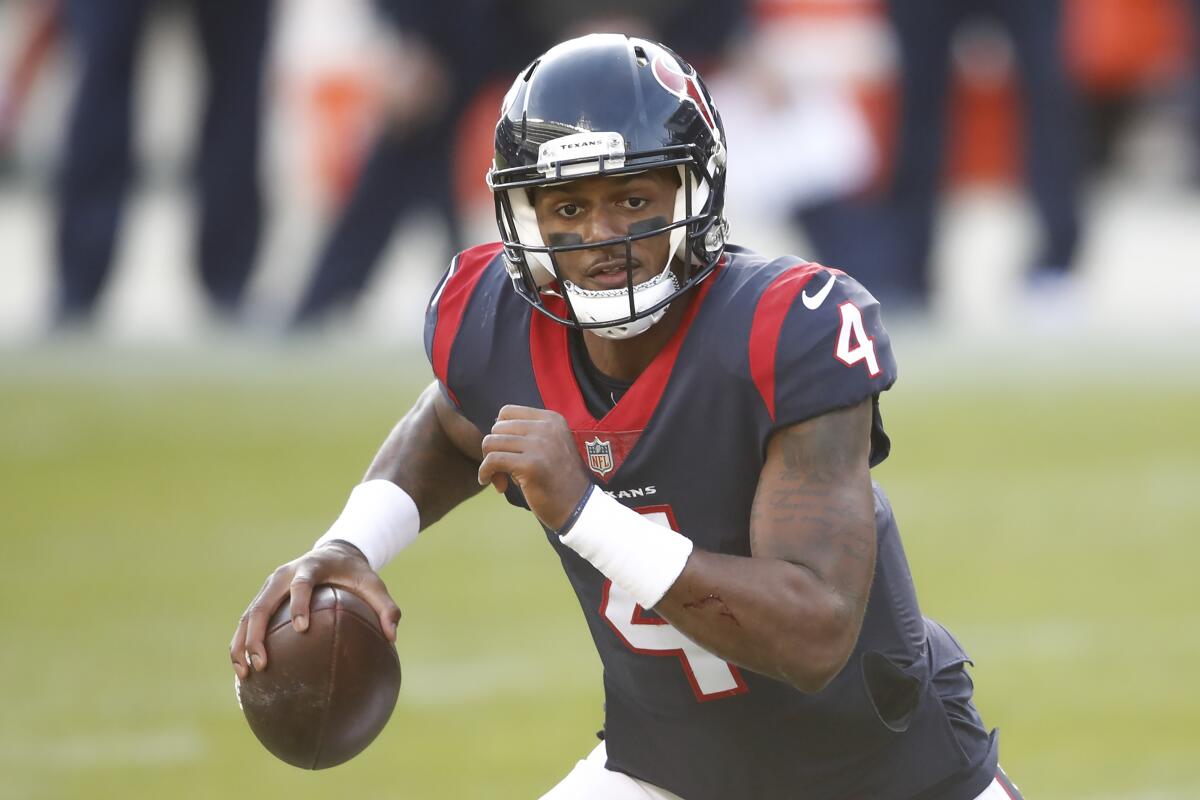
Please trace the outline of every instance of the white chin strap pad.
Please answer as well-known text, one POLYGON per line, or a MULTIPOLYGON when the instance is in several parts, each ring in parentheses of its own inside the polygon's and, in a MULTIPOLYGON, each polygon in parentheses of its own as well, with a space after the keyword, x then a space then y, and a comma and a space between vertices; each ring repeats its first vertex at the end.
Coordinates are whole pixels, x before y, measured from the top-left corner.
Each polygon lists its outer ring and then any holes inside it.
MULTIPOLYGON (((565 280, 563 285, 577 319, 582 323, 602 323, 629 317, 629 290, 625 287, 596 291, 583 289, 565 280)), ((639 313, 665 300, 678 289, 678 284, 674 274, 669 267, 649 281, 634 285, 633 290, 635 311, 639 313)), ((624 339, 639 335, 658 322, 665 314, 669 305, 628 323, 607 327, 589 329, 592 333, 608 339, 624 339)))

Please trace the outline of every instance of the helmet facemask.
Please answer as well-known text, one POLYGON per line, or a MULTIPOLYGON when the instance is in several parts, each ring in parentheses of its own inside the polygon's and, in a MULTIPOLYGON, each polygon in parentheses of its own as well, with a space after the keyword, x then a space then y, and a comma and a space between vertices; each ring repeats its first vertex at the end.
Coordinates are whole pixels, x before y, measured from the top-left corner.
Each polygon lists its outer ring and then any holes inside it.
POLYGON ((613 339, 631 338, 647 330, 664 316, 670 303, 710 274, 723 252, 727 227, 715 202, 723 196, 724 150, 718 145, 706 164, 694 145, 679 145, 625 156, 620 133, 582 133, 546 142, 537 168, 492 170, 487 178, 495 194, 497 218, 505 247, 505 263, 515 288, 535 309, 560 323, 613 339), (558 184, 581 177, 629 175, 661 168, 675 168, 679 178, 672 219, 652 218, 632 225, 626 235, 593 242, 547 244, 543 239, 528 189, 558 184), (604 290, 585 290, 561 278, 560 254, 581 250, 621 248, 625 251, 627 285, 604 290), (633 241, 664 235, 670 236, 666 262, 655 270, 653 278, 633 284, 633 241), (603 152, 556 160, 554 153, 569 152, 581 137, 593 141, 601 139, 603 152), (562 298, 566 316, 545 306, 545 296, 562 298), (677 258, 682 267, 678 276, 672 266, 677 258))

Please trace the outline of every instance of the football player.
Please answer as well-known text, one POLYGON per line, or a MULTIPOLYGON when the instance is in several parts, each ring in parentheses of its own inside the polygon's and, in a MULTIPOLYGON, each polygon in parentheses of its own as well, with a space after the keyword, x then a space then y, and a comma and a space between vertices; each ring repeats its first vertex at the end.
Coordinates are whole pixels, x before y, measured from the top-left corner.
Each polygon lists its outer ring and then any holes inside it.
POLYGON ((337 521, 309 552, 275 570, 242 617, 230 649, 240 678, 270 663, 262 642, 267 619, 290 593, 294 626, 303 631, 314 584, 344 585, 371 603, 391 637, 400 614, 376 572, 426 527, 488 483, 536 516, 578 596, 604 667, 604 740, 544 797, 560 800, 579 798, 804 798, 813 800, 1020 797, 997 767, 997 740, 975 710, 964 650, 944 628, 921 614, 890 504, 869 473, 889 452, 878 396, 896 380, 895 362, 876 301, 861 285, 837 270, 791 258, 768 259, 727 243, 723 205, 727 148, 721 120, 698 74, 668 48, 647 40, 606 33, 574 39, 550 49, 521 72, 503 102, 489 177, 502 241, 456 256, 429 303, 425 339, 436 379, 389 436, 337 521))

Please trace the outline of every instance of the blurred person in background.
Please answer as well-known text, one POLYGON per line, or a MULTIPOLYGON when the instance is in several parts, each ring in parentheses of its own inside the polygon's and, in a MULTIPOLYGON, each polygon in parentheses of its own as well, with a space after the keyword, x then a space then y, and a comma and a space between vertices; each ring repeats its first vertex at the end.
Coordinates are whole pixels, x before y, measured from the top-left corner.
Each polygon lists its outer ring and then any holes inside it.
MULTIPOLYGON (((56 318, 61 326, 89 321, 111 267, 123 210, 134 169, 133 142, 134 75, 144 31, 151 12, 165 4, 156 0, 65 0, 63 7, 65 34, 77 60, 79 77, 65 138, 58 194, 57 252, 60 276, 56 318)), ((214 308, 224 316, 236 314, 256 257, 262 213, 259 178, 260 122, 264 57, 268 41, 272 0, 193 0, 187 4, 195 19, 208 79, 206 105, 200 125, 194 174, 199 210, 196 256, 203 285, 214 308)))
POLYGON ((1043 240, 1026 281, 1031 299, 1069 296, 1071 292, 1071 270, 1079 238, 1078 191, 1078 143, 1075 135, 1076 101, 1068 81, 1062 51, 1062 5, 1060 0, 888 0, 888 10, 899 48, 901 61, 901 113, 891 191, 897 226, 898 247, 887 275, 888 285, 874 284, 871 289, 896 304, 923 309, 930 299, 929 266, 934 217, 942 179, 943 157, 946 151, 947 103, 951 81, 951 53, 955 34, 968 23, 983 17, 1000 23, 1010 36, 1020 73, 1025 129, 1025 167, 1030 194, 1042 226, 1043 240))
POLYGON ((496 61, 506 61, 508 52, 528 52, 531 48, 512 44, 511 50, 497 46, 497 32, 503 21, 499 5, 491 0, 467 0, 454 4, 426 3, 409 0, 376 0, 381 17, 394 29, 396 36, 383 124, 347 198, 320 247, 294 317, 299 326, 318 324, 332 312, 353 302, 367 283, 391 239, 396 223, 409 213, 431 209, 444 226, 450 250, 464 247, 456 210, 452 177, 455 125, 460 115, 492 72, 496 61))
POLYGON ((1196 187, 1200 189, 1200 0, 1192 0, 1191 4, 1192 20, 1192 54, 1191 117, 1194 159, 1192 178, 1196 187))
POLYGON ((433 209, 445 228, 450 253, 464 246, 455 199, 453 175, 458 123, 465 109, 490 80, 510 75, 523 66, 521 54, 542 51, 563 37, 595 30, 621 31, 663 39, 692 61, 705 66, 718 57, 729 38, 737 32, 745 15, 745 0, 664 0, 651 4, 630 0, 598 0, 586 3, 557 0, 467 0, 453 4, 420 2, 416 0, 378 0, 381 12, 394 26, 399 38, 387 121, 375 142, 347 202, 320 248, 294 317, 296 327, 318 326, 332 313, 354 302, 378 265, 399 219, 415 211, 433 209))
POLYGON ((758 0, 751 4, 753 23, 747 35, 739 39, 724 71, 711 80, 712 93, 720 106, 731 141, 737 143, 736 169, 729 174, 728 203, 737 218, 800 227, 807 241, 809 257, 845 270, 870 289, 882 281, 879 274, 891 264, 889 216, 873 189, 883 160, 861 95, 890 82, 887 26, 872 5, 854 1, 817 4, 776 0, 758 0))
POLYGON ((6 73, 0 76, 0 176, 9 170, 18 127, 25 109, 25 104, 49 54, 53 50, 59 35, 61 12, 61 0, 45 0, 38 5, 29 7, 25 15, 23 30, 18 36, 17 51, 10 67, 6 65, 6 73))
POLYGON ((1088 171, 1102 174, 1114 169, 1125 170, 1128 177, 1147 177, 1146 167, 1158 160, 1176 180, 1184 181, 1200 172, 1182 173, 1168 164, 1180 156, 1200 170, 1200 61, 1195 50, 1200 38, 1200 0, 1066 0, 1066 44, 1071 74, 1081 95, 1084 117, 1086 166, 1088 171), (1147 149, 1157 151, 1138 165, 1137 134, 1156 119, 1185 122, 1186 153, 1173 154, 1164 139, 1147 149))

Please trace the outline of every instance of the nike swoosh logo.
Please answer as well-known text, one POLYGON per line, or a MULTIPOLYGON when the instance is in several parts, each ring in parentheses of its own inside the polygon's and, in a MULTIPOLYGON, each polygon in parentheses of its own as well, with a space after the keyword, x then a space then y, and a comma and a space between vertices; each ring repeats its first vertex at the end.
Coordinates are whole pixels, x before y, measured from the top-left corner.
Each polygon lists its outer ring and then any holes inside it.
POLYGON ((802 293, 802 300, 805 307, 810 310, 815 310, 819 308, 831 291, 834 283, 836 279, 836 275, 830 275, 829 279, 823 287, 814 295, 810 296, 805 289, 802 293))

